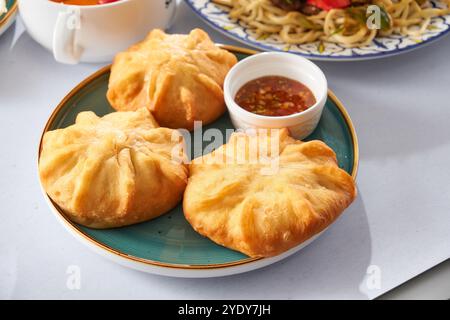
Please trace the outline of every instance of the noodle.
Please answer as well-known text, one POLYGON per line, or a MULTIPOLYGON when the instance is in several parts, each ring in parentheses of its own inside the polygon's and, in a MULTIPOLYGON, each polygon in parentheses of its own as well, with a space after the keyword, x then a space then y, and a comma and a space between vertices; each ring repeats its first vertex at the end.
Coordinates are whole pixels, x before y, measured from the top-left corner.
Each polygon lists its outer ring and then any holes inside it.
POLYGON ((359 47, 371 44, 375 37, 396 34, 414 37, 419 37, 427 31, 433 18, 450 14, 450 0, 442 0, 446 8, 433 8, 429 0, 373 0, 369 3, 376 5, 382 9, 387 17, 382 29, 370 29, 365 22, 367 18, 366 12, 369 4, 349 7, 345 9, 333 9, 329 11, 322 10, 317 15, 308 16, 296 11, 285 11, 272 4, 271 0, 212 0, 214 3, 230 7, 230 17, 241 21, 248 25, 258 36, 265 35, 278 34, 283 41, 288 44, 301 44, 322 41, 337 43, 346 47, 359 47), (350 12, 355 12, 357 17, 352 16, 350 12))

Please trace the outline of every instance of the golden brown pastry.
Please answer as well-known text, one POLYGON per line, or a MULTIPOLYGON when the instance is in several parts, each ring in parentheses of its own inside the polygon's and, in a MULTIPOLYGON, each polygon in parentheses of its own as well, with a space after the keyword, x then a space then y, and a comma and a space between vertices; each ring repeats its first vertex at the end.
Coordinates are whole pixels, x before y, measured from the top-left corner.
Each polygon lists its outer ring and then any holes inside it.
POLYGON ((286 129, 277 132, 272 131, 267 135, 250 135, 242 133, 234 133, 227 144, 207 155, 194 160, 190 167, 190 176, 183 200, 184 215, 196 231, 221 245, 241 252, 251 257, 267 257, 277 255, 301 243, 323 230, 334 221, 355 198, 356 190, 352 177, 338 167, 335 153, 324 143, 320 141, 302 142, 289 137, 286 129), (261 163, 260 157, 267 153, 273 164, 261 163), (277 142, 279 148, 272 149, 265 146, 272 146, 277 142))
POLYGON ((161 126, 178 129, 178 128, 193 129, 194 120, 203 121, 204 125, 216 120, 225 110, 223 94, 223 82, 228 71, 238 61, 234 55, 217 47, 205 32, 199 29, 194 29, 187 35, 169 35, 160 30, 153 30, 144 41, 133 46, 115 57, 111 72, 107 97, 112 106, 119 111, 135 110, 142 107, 147 107, 161 126))
MULTIPOLYGON (((147 109, 140 109, 134 112, 112 113, 100 118, 92 112, 83 112, 78 115, 75 124, 66 128, 47 132, 44 136, 39 165, 39 170, 41 182, 46 192, 65 212, 73 221, 92 228, 104 228, 117 227, 137 223, 154 218, 168 211, 180 201, 186 185, 188 173, 187 167, 180 162, 172 161, 172 151, 177 144, 177 139, 182 139, 177 131, 165 128, 159 128, 147 109)), ((185 156, 181 153, 180 158, 185 156)))

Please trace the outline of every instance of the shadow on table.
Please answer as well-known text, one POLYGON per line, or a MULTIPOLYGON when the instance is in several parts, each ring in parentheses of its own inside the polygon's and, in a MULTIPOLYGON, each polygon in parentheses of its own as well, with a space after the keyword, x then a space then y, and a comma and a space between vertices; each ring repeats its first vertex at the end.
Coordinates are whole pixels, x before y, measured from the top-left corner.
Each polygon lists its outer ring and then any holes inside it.
POLYGON ((359 288, 364 281, 371 258, 371 243, 368 222, 362 195, 359 195, 357 199, 344 213, 324 234, 311 244, 296 254, 282 261, 261 269, 237 275, 218 278, 196 279, 186 279, 147 275, 142 273, 141 277, 142 282, 151 278, 152 284, 156 281, 161 285, 173 290, 173 292, 190 292, 190 294, 179 298, 206 299, 222 298, 227 299, 242 299, 246 298, 263 299, 291 299, 314 298, 318 299, 335 298, 347 298, 366 299, 367 295, 361 292, 359 288), (206 297, 204 292, 211 293, 211 288, 215 288, 216 294, 206 297))
POLYGON ((450 36, 424 48, 401 55, 378 60, 364 61, 352 63, 339 63, 323 62, 319 63, 328 77, 331 89, 342 99, 351 116, 356 127, 361 149, 361 157, 365 159, 378 158, 404 158, 412 154, 423 153, 450 144, 450 127, 447 122, 450 116, 449 99, 449 93, 437 88, 444 88, 443 83, 448 83, 450 70, 447 54, 450 50, 450 36))
POLYGON ((93 66, 100 68, 103 64, 89 64, 67 65, 55 62, 52 53, 33 40, 30 40, 30 35, 24 31, 22 23, 18 20, 0 37, 0 48, 2 52, 7 54, 2 55, 2 60, 7 62, 1 74, 7 74, 7 81, 3 81, 0 87, 0 95, 5 106, 16 108, 15 101, 18 95, 23 95, 35 97, 36 105, 46 100, 46 106, 55 106, 60 101, 48 101, 49 92, 54 91, 59 92, 60 98, 63 97, 85 77, 89 74, 93 72, 93 66), (41 86, 37 85, 36 81, 48 83, 48 91, 42 91, 41 86), (63 78, 70 81, 63 81, 68 84, 63 88, 59 80, 63 78), (72 70, 77 69, 76 76, 72 70), (86 71, 85 76, 81 71, 86 71))

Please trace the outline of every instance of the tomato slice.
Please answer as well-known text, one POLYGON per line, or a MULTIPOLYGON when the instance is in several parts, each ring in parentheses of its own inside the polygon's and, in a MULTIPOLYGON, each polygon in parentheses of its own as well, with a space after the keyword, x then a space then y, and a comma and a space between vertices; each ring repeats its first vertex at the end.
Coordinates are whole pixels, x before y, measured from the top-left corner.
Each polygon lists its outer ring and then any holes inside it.
POLYGON ((323 10, 330 11, 328 10, 339 8, 345 8, 351 5, 351 0, 307 0, 307 3, 311 5, 315 6, 323 10))

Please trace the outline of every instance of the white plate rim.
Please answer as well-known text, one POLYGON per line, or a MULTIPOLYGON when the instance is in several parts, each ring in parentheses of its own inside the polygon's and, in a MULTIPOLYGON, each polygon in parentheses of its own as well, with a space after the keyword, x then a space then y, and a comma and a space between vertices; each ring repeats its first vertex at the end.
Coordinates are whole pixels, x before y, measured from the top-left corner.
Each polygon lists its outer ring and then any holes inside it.
POLYGON ((13 24, 16 18, 18 11, 18 9, 17 0, 15 0, 13 5, 11 8, 5 15, 0 22, 0 36, 13 24))

